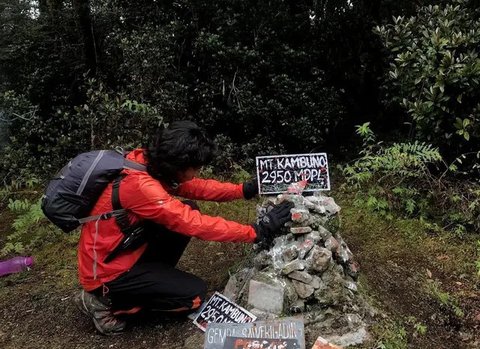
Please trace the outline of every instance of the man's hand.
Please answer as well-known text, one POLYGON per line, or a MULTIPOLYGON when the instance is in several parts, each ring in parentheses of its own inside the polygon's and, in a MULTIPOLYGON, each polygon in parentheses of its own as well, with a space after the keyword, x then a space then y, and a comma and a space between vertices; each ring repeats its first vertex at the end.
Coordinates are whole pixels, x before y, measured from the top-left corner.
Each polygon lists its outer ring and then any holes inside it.
POLYGON ((259 190, 258 185, 258 183, 256 179, 254 179, 243 183, 243 194, 245 199, 250 199, 258 195, 259 190))
POLYGON ((290 211, 295 205, 291 202, 284 202, 279 205, 274 207, 268 214, 266 214, 258 224, 252 224, 257 234, 256 243, 265 241, 274 236, 277 231, 287 222, 291 219, 291 215, 290 211))

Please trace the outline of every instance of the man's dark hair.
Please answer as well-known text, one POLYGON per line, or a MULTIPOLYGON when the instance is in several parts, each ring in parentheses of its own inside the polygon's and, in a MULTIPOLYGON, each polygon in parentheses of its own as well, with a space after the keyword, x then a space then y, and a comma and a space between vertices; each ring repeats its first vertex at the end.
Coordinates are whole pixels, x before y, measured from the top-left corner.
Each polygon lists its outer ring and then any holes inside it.
POLYGON ((147 162, 147 172, 156 179, 164 181, 170 185, 175 183, 177 172, 186 170, 191 167, 194 168, 199 168, 211 162, 213 158, 215 150, 215 145, 205 134, 203 130, 193 122, 189 121, 177 121, 172 123, 166 128, 158 130, 154 142, 148 147, 146 152, 147 162))

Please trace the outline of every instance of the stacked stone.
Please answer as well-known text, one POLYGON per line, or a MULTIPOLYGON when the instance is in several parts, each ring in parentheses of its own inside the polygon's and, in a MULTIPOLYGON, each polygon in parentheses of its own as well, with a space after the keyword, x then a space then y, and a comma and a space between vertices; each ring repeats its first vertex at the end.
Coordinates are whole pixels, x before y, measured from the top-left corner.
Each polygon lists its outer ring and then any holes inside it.
MULTIPOLYGON (((269 249, 262 250, 254 259, 254 267, 260 272, 251 279, 264 279, 279 278, 285 284, 286 294, 281 311, 285 313, 304 312, 306 303, 317 303, 324 306, 333 305, 357 290, 356 281, 358 274, 358 265, 353 261, 351 252, 347 245, 338 232, 338 214, 340 208, 331 197, 325 196, 318 192, 314 195, 308 196, 282 194, 275 198, 268 198, 262 206, 258 208, 258 218, 262 219, 274 206, 284 201, 291 201, 296 206, 291 210, 292 216, 292 222, 288 223, 269 249)), ((248 305, 259 305, 254 294, 249 294, 248 305)))
POLYGON ((258 246, 252 266, 243 269, 231 277, 224 292, 226 296, 246 307, 261 319, 265 319, 302 313, 306 322, 319 323, 323 322, 325 326, 346 326, 352 329, 356 326, 350 322, 363 324, 359 315, 360 309, 356 301, 357 281, 359 266, 353 259, 352 253, 338 231, 339 214, 340 208, 332 198, 318 192, 311 196, 283 194, 276 197, 267 198, 257 209, 259 221, 275 206, 284 201, 294 202, 295 207, 291 210, 292 222, 287 223, 278 236, 266 245, 258 246))
MULTIPOLYGON (((253 264, 232 275, 224 291, 225 296, 247 308, 260 319, 269 319, 281 316, 290 316, 301 313, 307 326, 307 331, 345 335, 349 338, 353 335, 362 338, 366 336, 364 319, 367 306, 357 294, 357 281, 359 266, 354 260, 352 253, 339 233, 339 207, 332 198, 317 192, 311 196, 284 194, 268 198, 256 209, 259 221, 275 206, 285 201, 293 202, 292 215, 292 222, 288 222, 281 230, 276 238, 266 244, 257 246, 253 264)), ((356 339, 348 343, 361 343, 356 339)))

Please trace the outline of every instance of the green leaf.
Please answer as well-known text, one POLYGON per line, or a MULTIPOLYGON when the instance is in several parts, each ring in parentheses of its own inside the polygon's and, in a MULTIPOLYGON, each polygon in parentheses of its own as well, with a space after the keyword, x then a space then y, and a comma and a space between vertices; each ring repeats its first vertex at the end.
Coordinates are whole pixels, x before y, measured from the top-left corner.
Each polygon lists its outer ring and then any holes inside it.
POLYGON ((463 122, 460 118, 456 118, 454 125, 456 129, 460 130, 463 129, 463 122))

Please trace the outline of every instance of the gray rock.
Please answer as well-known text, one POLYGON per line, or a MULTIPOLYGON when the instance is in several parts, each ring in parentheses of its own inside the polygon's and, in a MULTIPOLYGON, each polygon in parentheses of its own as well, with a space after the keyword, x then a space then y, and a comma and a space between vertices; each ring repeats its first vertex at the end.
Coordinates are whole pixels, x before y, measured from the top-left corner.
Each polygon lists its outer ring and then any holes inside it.
POLYGON ((304 283, 309 284, 312 282, 313 276, 308 273, 304 271, 293 271, 292 273, 288 274, 288 277, 294 280, 296 280, 304 283))
POLYGON ((305 197, 305 202, 307 202, 311 203, 315 205, 320 203, 320 198, 318 196, 312 195, 310 196, 305 197))
POLYGON ((327 211, 325 207, 325 206, 319 204, 315 205, 314 210, 314 211, 321 214, 325 214, 327 211))
POLYGON ((314 246, 308 255, 306 259, 307 266, 308 270, 319 272, 323 272, 329 267, 332 257, 332 253, 328 249, 318 246, 314 246))
POLYGON ((342 302, 345 298, 343 292, 342 287, 338 287, 337 285, 333 286, 330 285, 324 288, 320 288, 314 291, 314 297, 318 302, 321 306, 325 306, 327 307, 336 305, 342 302))
POLYGON ((298 299, 295 303, 290 306, 289 310, 293 313, 303 313, 305 310, 305 301, 302 299, 298 299))
POLYGON ((274 247, 282 246, 280 247, 284 248, 283 247, 291 242, 293 236, 290 234, 285 234, 287 235, 283 235, 276 237, 273 241, 274 247))
POLYGON ((313 275, 312 278, 311 282, 309 283, 314 289, 318 289, 322 287, 326 287, 326 286, 320 277, 316 275, 313 275))
POLYGON ((325 248, 326 248, 334 253, 336 253, 338 249, 340 246, 339 242, 332 236, 329 237, 329 238, 325 240, 325 248))
POLYGON ((325 337, 328 341, 334 344, 339 346, 344 347, 352 346, 362 344, 368 337, 367 331, 366 331, 365 327, 362 327, 357 330, 352 332, 349 332, 341 336, 335 335, 325 337))
POLYGON ((299 298, 299 297, 293 284, 291 280, 289 279, 284 279, 284 309, 287 309, 291 307, 299 298))
POLYGON ((311 286, 299 281, 293 280, 292 282, 295 289, 299 297, 305 299, 309 297, 314 294, 315 289, 311 286))
POLYGON ((325 270, 321 276, 322 281, 326 284, 329 285, 337 284, 341 284, 343 285, 344 278, 343 277, 343 272, 340 268, 342 267, 332 262, 327 270, 325 270))
POLYGON ((282 253, 282 257, 284 261, 288 263, 289 262, 297 258, 298 254, 298 249, 296 245, 290 245, 290 246, 284 249, 282 253))
POLYGON ((296 270, 304 270, 305 268, 305 264, 304 262, 299 260, 300 259, 296 259, 286 264, 282 269, 282 274, 287 275, 296 270))
POLYGON ((304 239, 304 240, 297 245, 298 251, 298 255, 299 259, 304 259, 305 257, 311 250, 314 246, 315 244, 314 240, 307 238, 304 239))
POLYGON ((292 221, 298 223, 302 223, 308 221, 310 217, 309 211, 305 209, 302 209, 294 208, 292 209, 291 210, 291 217, 292 221))
POLYGON ((304 206, 309 210, 314 210, 315 206, 315 204, 314 203, 306 199, 305 201, 304 199, 304 206))
POLYGON ((235 302, 237 302, 240 300, 242 293, 245 293, 248 286, 247 282, 248 283, 254 272, 254 268, 243 268, 235 274, 230 277, 224 290, 223 293, 226 297, 235 302))
POLYGON ((327 230, 327 229, 322 226, 319 226, 318 229, 319 234, 321 238, 322 238, 324 242, 332 236, 331 232, 327 230))
POLYGON ((360 265, 356 261, 350 260, 347 264, 345 268, 345 270, 346 274, 353 278, 355 280, 359 279, 358 278, 359 273, 360 269, 360 265))
POLYGON ((337 214, 341 209, 335 202, 333 198, 329 197, 323 202, 328 213, 331 215, 337 214))
POLYGON ((322 239, 319 232, 314 230, 312 232, 305 235, 304 234, 305 239, 310 239, 314 241, 314 244, 318 244, 322 239))
POLYGON ((248 303, 251 307, 256 308, 262 311, 274 314, 278 314, 282 313, 283 309, 284 297, 284 290, 282 285, 276 284, 270 284, 262 281, 250 280, 248 300, 248 303))
POLYGON ((340 263, 345 264, 347 264, 349 261, 353 256, 353 255, 344 241, 342 241, 342 242, 338 248, 336 253, 337 259, 340 263))
POLYGON ((316 192, 314 196, 318 198, 318 201, 315 202, 316 205, 320 205, 324 207, 327 212, 331 215, 333 215, 339 212, 340 211, 340 207, 336 204, 333 198, 326 196, 320 192, 316 192))
POLYGON ((300 208, 303 206, 304 206, 304 202, 305 198, 301 195, 296 195, 290 194, 292 195, 287 195, 286 201, 287 200, 294 203, 295 205, 295 207, 300 208))
POLYGON ((344 267, 343 266, 339 264, 335 264, 333 267, 335 271, 340 278, 343 278, 345 274, 344 269, 344 267))
POLYGON ((363 327, 365 324, 361 317, 357 314, 353 313, 354 314, 346 314, 345 317, 347 321, 349 329, 356 329, 360 327, 363 327))
POLYGON ((308 226, 303 226, 305 227, 292 227, 290 228, 290 232, 294 234, 306 234, 312 232, 313 229, 312 228, 308 226))
POLYGON ((234 302, 237 302, 237 298, 239 289, 238 282, 236 275, 232 275, 229 279, 223 291, 223 295, 234 302))
POLYGON ((355 282, 351 281, 345 281, 345 288, 346 288, 354 292, 357 292, 358 290, 357 284, 355 282))
POLYGON ((262 217, 266 215, 266 208, 261 206, 257 206, 256 210, 257 214, 258 219, 259 218, 262 217))
POLYGON ((272 259, 271 257, 266 250, 263 250, 255 256, 253 260, 254 266, 259 270, 263 269, 264 268, 272 263, 272 259))

